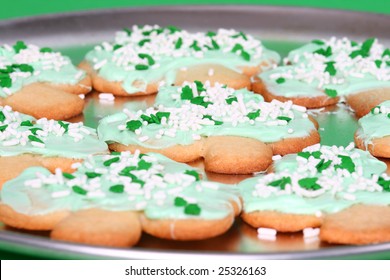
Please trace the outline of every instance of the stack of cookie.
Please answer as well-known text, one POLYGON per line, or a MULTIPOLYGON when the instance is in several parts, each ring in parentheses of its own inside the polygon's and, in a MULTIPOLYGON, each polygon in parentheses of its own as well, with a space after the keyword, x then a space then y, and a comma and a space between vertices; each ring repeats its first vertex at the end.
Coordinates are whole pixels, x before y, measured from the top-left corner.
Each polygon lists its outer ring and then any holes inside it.
POLYGON ((0 220, 9 226, 30 230, 48 230, 53 239, 100 245, 126 247, 136 245, 143 231, 159 238, 178 240, 200 240, 220 235, 228 231, 238 216, 251 226, 275 232, 294 232, 320 228, 320 239, 329 243, 360 244, 390 241, 390 219, 379 219, 377 214, 386 217, 390 215, 390 179, 386 174, 386 165, 352 144, 347 147, 321 146, 317 123, 306 109, 327 106, 346 100, 361 118, 355 138, 358 147, 380 157, 390 157, 386 122, 389 118, 390 52, 373 39, 358 43, 345 39, 317 40, 291 52, 279 68, 280 55, 264 47, 260 40, 243 32, 221 29, 204 33, 192 33, 173 27, 148 26, 120 30, 112 43, 104 42, 89 51, 77 69, 66 56, 47 48, 42 48, 19 41, 12 46, 0 46, 0 165, 3 171, 0 175, 1 196, 0 220), (139 110, 128 108, 104 117, 95 130, 82 124, 64 121, 83 112, 84 96, 93 89, 110 96, 132 97, 158 93, 152 106, 139 110), (228 185, 208 181, 206 173, 186 164, 202 159, 206 171, 224 174, 245 174, 264 173, 235 185, 228 185))

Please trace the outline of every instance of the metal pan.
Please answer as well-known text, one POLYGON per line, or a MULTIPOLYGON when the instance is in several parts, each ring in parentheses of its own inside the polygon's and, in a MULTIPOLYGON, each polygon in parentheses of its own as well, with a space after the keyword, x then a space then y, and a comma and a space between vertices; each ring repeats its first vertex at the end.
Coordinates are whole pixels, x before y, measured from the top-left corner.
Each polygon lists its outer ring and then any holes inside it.
MULTIPOLYGON (((385 45, 390 45, 390 36, 388 29, 390 22, 390 16, 340 11, 285 7, 255 6, 192 6, 176 7, 157 7, 94 11, 57 15, 53 15, 0 22, 0 39, 2 43, 13 43, 18 40, 53 47, 70 56, 76 64, 80 62, 86 52, 95 44, 103 40, 110 40, 116 30, 136 24, 176 25, 189 30, 212 30, 220 27, 233 28, 254 34, 265 40, 265 45, 278 51, 284 56, 290 49, 314 38, 326 38, 332 36, 346 36, 355 40, 362 40, 368 37, 378 37, 385 45)), ((301 234, 279 234, 275 242, 258 240, 256 230, 237 220, 232 229, 222 236, 207 240, 192 242, 164 241, 144 234, 139 244, 135 248, 121 249, 92 246, 54 241, 49 238, 47 232, 34 233, 15 230, 0 224, 0 250, 44 258, 107 258, 152 259, 185 258, 200 257, 204 258, 281 259, 344 258, 390 258, 390 243, 385 243, 366 246, 337 246, 316 242, 306 243, 301 234)), ((356 120, 352 113, 343 108, 337 106, 315 115, 323 130, 320 131, 323 144, 346 145, 353 140, 353 134, 356 129, 356 120)), ((153 101, 153 97, 135 98, 116 98, 114 103, 101 105, 95 93, 88 97, 83 116, 74 119, 73 121, 84 121, 87 126, 96 127, 98 120, 105 115, 120 111, 124 106, 141 107, 153 101)), ((211 180, 235 183, 246 177, 209 174, 211 180)), ((198 166, 203 163, 193 163, 198 166)))

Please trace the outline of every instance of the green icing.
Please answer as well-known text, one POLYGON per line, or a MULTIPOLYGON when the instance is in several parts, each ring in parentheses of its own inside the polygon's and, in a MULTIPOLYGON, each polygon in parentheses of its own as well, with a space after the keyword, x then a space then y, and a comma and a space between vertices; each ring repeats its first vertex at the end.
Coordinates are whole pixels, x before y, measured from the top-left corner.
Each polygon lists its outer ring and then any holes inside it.
POLYGON ((361 44, 355 43, 346 39, 340 39, 332 38, 319 44, 317 39, 310 43, 290 52, 286 58, 289 65, 279 67, 270 71, 261 73, 260 77, 269 91, 276 95, 288 97, 320 96, 326 94, 331 97, 348 95, 379 88, 385 88, 390 86, 390 55, 384 51, 384 47, 372 38, 367 40, 361 44), (284 79, 281 84, 280 79, 284 79))
POLYGON ((284 213, 303 214, 313 215, 319 212, 334 213, 353 205, 361 203, 367 204, 390 205, 390 194, 387 187, 389 183, 388 177, 385 173, 387 165, 373 157, 367 152, 352 148, 351 145, 345 148, 315 145, 307 148, 302 153, 288 155, 274 162, 274 173, 248 179, 239 184, 240 191, 243 199, 244 212, 265 211, 276 211, 284 213), (324 165, 323 169, 319 168, 324 165))
POLYGON ((0 46, 0 97, 4 98, 11 94, 16 92, 28 84, 39 82, 47 82, 55 84, 76 84, 82 80, 86 75, 84 71, 76 68, 68 57, 62 56, 59 52, 46 51, 47 47, 40 50, 36 45, 28 45, 22 48, 16 48, 17 43, 13 48, 7 45, 0 46), (22 68, 15 68, 10 71, 11 65, 23 65, 22 68))
POLYGON ((313 124, 304 113, 289 109, 285 113, 283 108, 284 104, 274 103, 265 103, 260 95, 255 95, 245 90, 236 91, 220 86, 211 87, 205 83, 206 91, 202 96, 209 99, 208 105, 193 105, 193 100, 183 99, 179 91, 187 87, 167 87, 162 89, 156 101, 156 105, 159 109, 150 108, 144 111, 137 112, 129 110, 106 117, 101 120, 98 127, 99 138, 110 143, 115 142, 127 145, 133 144, 151 148, 164 148, 176 145, 189 145, 195 142, 196 136, 206 137, 215 136, 238 136, 251 138, 266 142, 275 142, 283 139, 308 136, 315 128, 313 124), (158 112, 171 112, 166 124, 152 123, 138 127, 139 121, 143 120, 142 115, 158 114, 158 112), (161 130, 168 131, 176 126, 180 127, 173 134, 163 135, 157 139, 157 135, 161 130), (242 113, 238 102, 227 102, 232 96, 240 99, 247 112, 242 113), (280 120, 276 114, 286 117, 289 113, 289 121, 284 120, 284 124, 270 124, 280 120), (191 122, 200 123, 193 130, 189 127, 191 122), (256 115, 251 119, 251 112, 256 115), (138 129, 142 130, 138 136, 137 132, 138 129), (214 121, 204 122, 205 119, 214 121), (129 113, 135 117, 128 117, 129 113), (218 111, 212 109, 218 107, 218 111), (147 137, 146 141, 141 137, 147 137), (273 115, 273 119, 269 116, 273 115))
POLYGON ((218 219, 223 218, 233 213, 231 202, 235 202, 239 205, 238 191, 235 187, 211 182, 197 181, 193 175, 186 175, 186 172, 195 173, 196 169, 184 164, 175 162, 161 155, 151 153, 146 155, 138 154, 123 153, 115 156, 96 156, 87 158, 83 164, 72 175, 59 172, 52 174, 46 169, 39 167, 28 168, 18 177, 6 183, 1 190, 1 202, 12 207, 17 212, 30 215, 36 215, 47 214, 63 210, 75 211, 88 208, 98 208, 116 211, 130 210, 143 211, 148 218, 155 219, 173 218, 178 219, 198 218, 205 219, 218 219), (175 206, 175 200, 177 196, 183 197, 187 203, 197 205, 185 211, 186 207, 175 206), (121 158, 107 167, 104 163, 116 157, 121 158), (150 164, 149 169, 145 170, 146 163, 150 164), (144 180, 145 184, 141 185, 138 180, 144 180))
POLYGON ((178 31, 172 34, 168 29, 160 28, 161 32, 151 34, 148 30, 152 27, 146 26, 141 28, 134 26, 131 33, 118 32, 113 44, 104 43, 88 53, 85 58, 93 66, 99 75, 110 81, 117 81, 122 82, 122 86, 129 94, 147 89, 145 85, 155 82, 163 81, 169 85, 175 82, 177 70, 201 64, 217 64, 240 72, 240 67, 251 66, 257 66, 263 63, 270 65, 279 62, 280 58, 278 54, 263 47, 260 41, 248 35, 245 39, 241 37, 233 37, 228 35, 235 31, 229 30, 216 32, 213 39, 200 33, 192 34, 185 31, 178 31), (242 43, 245 49, 235 48, 232 40, 242 43), (200 36, 204 45, 199 46, 200 36), (210 40, 210 46, 206 44, 210 40))
POLYGON ((372 143, 372 139, 385 137, 390 135, 390 118, 387 116, 390 112, 390 101, 386 101, 377 106, 384 111, 382 113, 381 111, 376 114, 372 113, 372 112, 363 117, 359 119, 358 123, 359 127, 356 133, 357 137, 363 140, 366 146, 371 143, 372 143))
POLYGON ((82 123, 71 124, 66 122, 42 119, 38 120, 26 115, 17 112, 13 112, 9 107, 0 107, 0 115, 5 117, 0 119, 0 156, 12 156, 29 153, 30 154, 37 154, 45 156, 57 156, 71 158, 84 158, 92 154, 107 153, 108 149, 104 141, 98 139, 95 130, 82 125, 82 123))

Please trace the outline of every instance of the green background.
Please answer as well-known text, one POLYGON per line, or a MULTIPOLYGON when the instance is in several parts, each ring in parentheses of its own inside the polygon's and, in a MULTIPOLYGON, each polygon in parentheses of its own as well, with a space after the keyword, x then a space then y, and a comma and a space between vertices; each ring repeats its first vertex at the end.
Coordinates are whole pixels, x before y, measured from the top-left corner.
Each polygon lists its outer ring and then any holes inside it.
MULTIPOLYGON (((54 13, 58 13, 96 9, 115 8, 139 6, 186 5, 193 5, 216 4, 220 5, 241 4, 277 5, 306 7, 325 8, 358 11, 390 14, 390 0, 325 0, 276 0, 272 1, 268 0, 244 0, 240 1, 234 0, 216 0, 212 1, 208 0, 151 0, 147 1, 111 0, 42 0, 3 0, 0 9, 0 20, 10 19, 31 16, 54 13)), ((31 259, 31 257, 18 254, 7 253, 0 251, 0 259, 31 259)))
POLYGON ((196 5, 207 4, 252 4, 275 5, 302 6, 360 11, 364 11, 390 14, 390 0, 298 0, 244 0, 240 1, 234 0, 148 0, 139 1, 141 0, 77 0, 3 0, 0 9, 0 19, 4 19, 38 15, 42 14, 68 12, 74 11, 95 9, 114 8, 137 6, 169 5, 188 4, 196 5))

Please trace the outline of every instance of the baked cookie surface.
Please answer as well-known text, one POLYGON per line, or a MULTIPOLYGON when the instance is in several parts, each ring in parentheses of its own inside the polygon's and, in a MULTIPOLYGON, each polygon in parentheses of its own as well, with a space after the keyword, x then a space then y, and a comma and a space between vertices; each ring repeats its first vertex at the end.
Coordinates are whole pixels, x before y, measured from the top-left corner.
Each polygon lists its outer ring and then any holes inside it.
POLYGON ((204 82, 208 80, 223 83, 236 88, 250 88, 250 77, 265 69, 270 68, 279 62, 280 58, 278 54, 265 48, 259 40, 248 34, 230 29, 221 29, 215 31, 192 33, 172 26, 164 27, 146 25, 142 27, 137 26, 117 32, 114 43, 105 42, 97 46, 87 54, 81 66, 89 72, 93 79, 94 88, 99 91, 112 93, 116 95, 131 96, 156 93, 160 84, 170 85, 175 84, 180 85, 185 81, 199 80, 204 82))

